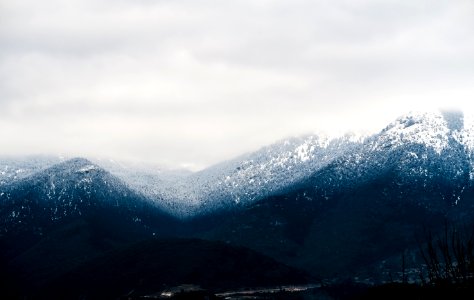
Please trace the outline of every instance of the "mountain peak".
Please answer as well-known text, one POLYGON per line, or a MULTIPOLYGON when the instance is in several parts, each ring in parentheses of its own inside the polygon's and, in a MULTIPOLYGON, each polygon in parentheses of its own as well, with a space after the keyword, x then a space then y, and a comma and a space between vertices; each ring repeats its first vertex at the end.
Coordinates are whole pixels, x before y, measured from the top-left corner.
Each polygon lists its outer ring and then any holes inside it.
POLYGON ((415 125, 422 125, 427 126, 432 125, 437 123, 440 124, 447 121, 444 120, 443 113, 439 111, 427 112, 423 112, 413 111, 399 117, 394 121, 387 126, 387 127, 381 131, 384 132, 392 130, 393 128, 402 129, 411 127, 415 125))
POLYGON ((90 165, 94 164, 91 161, 85 158, 79 157, 75 157, 65 161, 64 164, 80 166, 90 165))
POLYGON ((383 129, 379 135, 374 147, 378 147, 382 146, 384 148, 401 146, 407 144, 422 144, 434 150, 439 154, 448 146, 450 135, 453 129, 459 127, 459 118, 454 115, 448 114, 444 115, 440 112, 425 112, 423 113, 413 112, 399 118, 383 129), (449 118, 449 124, 447 120, 449 118))
POLYGON ((76 157, 71 159, 70 159, 59 164, 56 167, 60 169, 70 170, 71 171, 82 174, 88 173, 92 171, 96 171, 101 170, 103 169, 97 165, 89 160, 85 158, 80 157, 76 157))

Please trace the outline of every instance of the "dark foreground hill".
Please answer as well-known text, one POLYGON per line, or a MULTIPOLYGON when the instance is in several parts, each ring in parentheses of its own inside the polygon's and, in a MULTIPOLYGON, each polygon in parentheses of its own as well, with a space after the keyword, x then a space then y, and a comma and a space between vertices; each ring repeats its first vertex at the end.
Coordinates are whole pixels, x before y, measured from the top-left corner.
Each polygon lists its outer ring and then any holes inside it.
POLYGON ((157 239, 143 242, 118 250, 106 254, 80 266, 45 285, 38 294, 38 298, 65 299, 115 299, 120 296, 131 295, 137 296, 157 293, 169 287, 185 284, 196 284, 206 289, 219 290, 263 286, 276 286, 286 284, 299 284, 308 282, 309 278, 305 273, 279 263, 272 259, 248 249, 240 247, 233 247, 220 242, 213 242, 195 239, 157 239))

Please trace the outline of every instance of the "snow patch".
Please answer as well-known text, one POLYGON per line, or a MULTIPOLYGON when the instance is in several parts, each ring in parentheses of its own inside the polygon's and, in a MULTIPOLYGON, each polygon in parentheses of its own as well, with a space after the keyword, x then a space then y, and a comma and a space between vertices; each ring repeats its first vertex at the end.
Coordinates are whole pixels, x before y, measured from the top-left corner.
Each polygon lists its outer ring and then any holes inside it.
POLYGON ((98 167, 94 165, 87 165, 81 168, 76 172, 80 173, 87 173, 91 171, 98 170, 98 167))

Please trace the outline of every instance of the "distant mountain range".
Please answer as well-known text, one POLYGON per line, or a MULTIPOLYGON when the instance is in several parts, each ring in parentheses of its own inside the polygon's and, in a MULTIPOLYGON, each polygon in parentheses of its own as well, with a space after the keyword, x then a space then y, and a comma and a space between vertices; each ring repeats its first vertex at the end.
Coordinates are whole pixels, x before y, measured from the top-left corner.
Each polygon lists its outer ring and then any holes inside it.
MULTIPOLYGON (((474 167, 472 160, 474 148, 474 122, 459 112, 440 113, 413 113, 399 118, 380 132, 371 136, 358 136, 349 134, 335 139, 313 135, 287 139, 253 152, 194 173, 186 171, 169 171, 143 166, 137 167, 133 165, 102 159, 83 164, 90 168, 107 172, 119 179, 109 181, 109 185, 117 184, 119 189, 128 188, 131 193, 139 194, 158 207, 177 217, 185 218, 252 203, 268 196, 280 193, 300 182, 311 178, 327 185, 324 189, 328 190, 370 179, 389 168, 398 168, 403 174, 405 180, 426 180, 430 177, 443 176, 472 179, 474 167), (339 169, 339 178, 329 177, 323 174, 328 167, 339 169)), ((22 180, 43 173, 54 173, 56 169, 47 169, 53 165, 67 161, 63 158, 39 156, 23 158, 8 158, 0 159, 0 186, 11 186, 22 180)), ((71 167, 70 173, 79 172, 74 163, 66 164, 64 168, 71 167)), ((51 186, 49 193, 55 193, 55 187, 51 186)))
POLYGON ((83 265, 111 251, 151 238, 195 238, 224 242, 230 247, 246 247, 317 277, 336 278, 351 276, 364 276, 370 280, 388 280, 388 272, 398 271, 400 252, 412 253, 412 263, 416 265, 417 234, 425 227, 436 234, 446 221, 462 224, 474 224, 474 120, 458 112, 415 113, 400 117, 377 134, 364 137, 349 135, 333 139, 312 135, 289 139, 195 173, 180 171, 170 172, 143 167, 137 168, 111 161, 46 157, 0 158, 0 241, 3 245, 2 257, 8 264, 25 271, 19 276, 45 286, 54 282, 55 278, 83 265), (58 259, 64 263, 51 272, 51 265, 58 259), (51 253, 42 258, 41 253, 51 253))

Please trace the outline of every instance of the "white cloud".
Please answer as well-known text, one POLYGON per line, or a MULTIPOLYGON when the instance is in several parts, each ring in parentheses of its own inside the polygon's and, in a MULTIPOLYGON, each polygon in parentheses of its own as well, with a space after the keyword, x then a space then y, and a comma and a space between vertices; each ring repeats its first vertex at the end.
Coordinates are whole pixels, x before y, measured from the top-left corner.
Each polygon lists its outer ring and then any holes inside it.
POLYGON ((468 0, 360 1, 299 0, 219 1, 84 0, 68 1, 3 0, 0 4, 0 125, 1 153, 64 152, 80 155, 97 155, 150 161, 178 166, 188 164, 203 166, 240 154, 286 136, 314 130, 336 132, 354 129, 377 130, 398 115, 410 110, 436 107, 457 106, 474 111, 471 104, 474 94, 474 3, 468 0))

